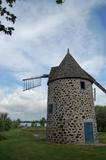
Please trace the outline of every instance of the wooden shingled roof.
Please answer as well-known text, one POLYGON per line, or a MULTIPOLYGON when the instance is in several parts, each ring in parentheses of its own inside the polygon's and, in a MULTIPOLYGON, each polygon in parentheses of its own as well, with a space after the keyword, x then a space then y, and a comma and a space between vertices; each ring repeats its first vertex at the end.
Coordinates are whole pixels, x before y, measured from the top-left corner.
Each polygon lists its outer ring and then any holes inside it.
POLYGON ((62 62, 61 62, 59 66, 55 67, 52 67, 49 75, 48 83, 49 83, 55 80, 60 79, 72 78, 76 78, 85 79, 91 81, 93 84, 95 80, 95 79, 85 71, 81 68, 81 67, 71 55, 69 52, 69 48, 68 51, 62 62))

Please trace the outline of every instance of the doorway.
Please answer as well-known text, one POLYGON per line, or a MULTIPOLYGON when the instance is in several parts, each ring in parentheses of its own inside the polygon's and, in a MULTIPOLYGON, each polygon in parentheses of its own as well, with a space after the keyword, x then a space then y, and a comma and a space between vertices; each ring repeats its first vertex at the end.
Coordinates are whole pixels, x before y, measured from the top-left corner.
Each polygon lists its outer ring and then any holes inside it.
POLYGON ((84 122, 84 129, 85 139, 85 143, 88 144, 93 143, 94 142, 93 129, 93 123, 91 122, 84 122))

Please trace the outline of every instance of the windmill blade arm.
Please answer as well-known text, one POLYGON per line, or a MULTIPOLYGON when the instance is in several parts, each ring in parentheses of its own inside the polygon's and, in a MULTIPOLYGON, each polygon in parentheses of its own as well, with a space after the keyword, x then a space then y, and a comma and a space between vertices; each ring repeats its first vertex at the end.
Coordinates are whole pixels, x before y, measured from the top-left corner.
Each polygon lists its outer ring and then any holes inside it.
POLYGON ((43 78, 48 78, 49 76, 49 74, 44 74, 40 77, 43 78))
POLYGON ((32 77, 24 79, 22 80, 24 81, 37 79, 42 78, 42 76, 37 76, 39 77, 32 77))
POLYGON ((50 76, 48 74, 44 74, 41 76, 36 77, 32 77, 24 79, 23 80, 23 81, 32 80, 42 78, 48 78, 50 76))
POLYGON ((101 84, 96 81, 93 83, 98 87, 106 94, 106 90, 101 84))

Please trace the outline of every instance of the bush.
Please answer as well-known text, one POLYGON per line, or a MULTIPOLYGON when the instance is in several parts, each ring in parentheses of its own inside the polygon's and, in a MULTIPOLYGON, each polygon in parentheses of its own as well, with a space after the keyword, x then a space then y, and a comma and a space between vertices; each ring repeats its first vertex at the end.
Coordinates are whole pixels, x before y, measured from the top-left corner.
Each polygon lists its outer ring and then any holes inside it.
POLYGON ((0 134, 0 141, 5 140, 6 140, 6 137, 0 134))

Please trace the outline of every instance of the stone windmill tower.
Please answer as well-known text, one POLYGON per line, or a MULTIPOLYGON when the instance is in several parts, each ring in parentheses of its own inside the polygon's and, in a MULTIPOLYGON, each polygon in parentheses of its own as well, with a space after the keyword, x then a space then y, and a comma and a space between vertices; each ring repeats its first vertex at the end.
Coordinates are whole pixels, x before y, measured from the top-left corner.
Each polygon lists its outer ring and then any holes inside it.
POLYGON ((65 57, 58 67, 52 67, 49 75, 45 75, 38 77, 30 78, 22 80, 24 81, 24 82, 29 84, 31 80, 31 87, 25 87, 26 90, 40 85, 34 85, 33 81, 37 79, 46 78, 48 77, 48 97, 47 118, 47 141, 54 143, 68 143, 79 144, 92 143, 96 143, 97 141, 97 128, 95 114, 95 110, 93 96, 93 92, 92 85, 93 83, 97 85, 102 91, 106 93, 106 91, 96 80, 80 67, 80 66, 70 54, 68 49, 68 51, 65 57))

